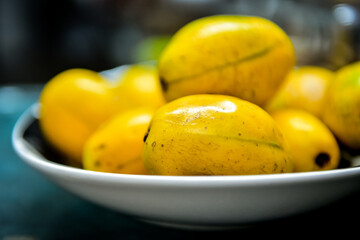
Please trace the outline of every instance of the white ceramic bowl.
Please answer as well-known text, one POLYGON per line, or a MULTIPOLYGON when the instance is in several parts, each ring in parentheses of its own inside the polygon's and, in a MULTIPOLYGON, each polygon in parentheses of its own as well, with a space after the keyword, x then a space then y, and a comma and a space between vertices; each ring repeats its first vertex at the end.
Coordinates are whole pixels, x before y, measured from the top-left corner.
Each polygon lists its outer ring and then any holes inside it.
POLYGON ((36 103, 20 117, 13 130, 12 140, 15 151, 25 162, 65 189, 83 198, 106 207, 135 217, 142 220, 171 226, 200 228, 205 227, 229 227, 246 225, 258 222, 282 218, 305 212, 320 207, 338 200, 360 189, 360 168, 356 167, 317 172, 243 176, 156 176, 134 175, 104 173, 85 170, 56 163, 59 159, 46 158, 39 147, 42 140, 33 130, 37 126, 36 109, 36 103))

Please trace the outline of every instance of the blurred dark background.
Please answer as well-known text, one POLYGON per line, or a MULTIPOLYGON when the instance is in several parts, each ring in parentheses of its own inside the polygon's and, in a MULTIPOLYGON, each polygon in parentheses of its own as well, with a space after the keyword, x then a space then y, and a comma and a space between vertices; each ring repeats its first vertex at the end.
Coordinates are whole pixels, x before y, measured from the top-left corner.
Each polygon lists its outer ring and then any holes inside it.
POLYGON ((282 27, 290 36, 295 46, 298 59, 298 65, 313 64, 335 69, 350 62, 360 59, 360 36, 359 32, 360 18, 360 1, 356 0, 341 1, 325 0, 312 1, 270 0, 67 0, 57 1, 35 0, 0 0, 0 85, 5 85, 23 83, 44 83, 57 73, 68 68, 79 67, 100 71, 115 67, 119 65, 145 60, 152 57, 146 50, 151 44, 149 40, 145 45, 146 40, 157 39, 158 47, 164 45, 166 37, 172 34, 183 25, 192 20, 203 16, 215 14, 244 14, 261 16, 272 20, 282 27))

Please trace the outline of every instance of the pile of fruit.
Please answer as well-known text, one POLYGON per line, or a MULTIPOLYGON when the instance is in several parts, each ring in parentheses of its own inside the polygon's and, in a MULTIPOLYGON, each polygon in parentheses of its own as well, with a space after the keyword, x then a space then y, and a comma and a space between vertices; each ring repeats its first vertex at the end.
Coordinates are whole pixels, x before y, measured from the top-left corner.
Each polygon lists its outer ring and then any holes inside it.
POLYGON ((205 17, 188 23, 174 35, 164 49, 155 65, 141 63, 129 65, 113 82, 99 73, 85 69, 69 69, 57 75, 46 84, 39 99, 39 123, 44 139, 71 161, 80 164, 85 170, 130 174, 180 175, 240 175, 282 173, 327 170, 339 168, 342 147, 354 150, 360 149, 360 63, 352 63, 336 71, 332 71, 318 66, 297 66, 294 48, 287 34, 272 21, 252 16, 219 16, 205 17))

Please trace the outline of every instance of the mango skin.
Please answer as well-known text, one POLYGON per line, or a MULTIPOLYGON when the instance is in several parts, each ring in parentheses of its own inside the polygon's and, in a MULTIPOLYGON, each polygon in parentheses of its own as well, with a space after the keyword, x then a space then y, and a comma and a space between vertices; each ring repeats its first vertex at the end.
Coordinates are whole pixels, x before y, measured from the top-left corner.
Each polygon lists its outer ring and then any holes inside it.
POLYGON ((114 116, 104 123, 90 136, 85 145, 83 153, 83 165, 86 170, 105 172, 127 174, 147 174, 142 161, 143 138, 149 126, 154 110, 149 108, 136 108, 122 112, 114 116))
POLYGON ((197 94, 218 94, 235 96, 254 103, 261 106, 272 96, 287 74, 293 67, 296 61, 294 48, 289 38, 284 31, 271 21, 258 17, 244 16, 218 15, 201 18, 189 23, 176 32, 160 56, 158 65, 160 78, 163 87, 165 98, 170 101, 183 96, 197 94))
POLYGON ((340 160, 340 149, 336 139, 332 132, 329 129, 318 117, 304 110, 286 108, 288 109, 282 109, 272 112, 271 115, 274 119, 282 131, 288 144, 293 160, 294 172, 301 172, 318 171, 335 169, 338 167, 340 160))
POLYGON ((90 136, 102 123, 118 113, 139 107, 148 107, 153 109, 157 108, 165 103, 158 77, 157 70, 155 66, 144 64, 133 64, 114 82, 104 78, 98 73, 94 71, 86 69, 68 69, 56 75, 46 84, 42 90, 39 101, 40 105, 39 118, 40 127, 45 138, 51 145, 65 156, 68 162, 81 163, 84 144, 90 136))
POLYGON ((113 89, 115 93, 118 97, 124 109, 129 109, 139 107, 147 107, 151 108, 156 109, 166 103, 160 84, 159 79, 157 67, 154 65, 137 63, 139 64, 133 64, 128 67, 123 74, 120 75, 115 83, 113 83, 113 89))
POLYGON ((326 96, 326 104, 324 107, 323 120, 329 127, 344 146, 351 149, 360 149, 360 75, 360 62, 355 62, 339 69, 336 73, 336 77, 328 89, 326 96))
POLYGON ((106 80, 101 77, 98 73, 87 69, 68 69, 54 76, 43 88, 39 99, 40 106, 39 111, 39 122, 40 128, 46 140, 56 149, 71 161, 81 163, 83 147, 87 139, 100 124, 115 114, 123 109, 116 95, 112 90, 106 80))
POLYGON ((314 66, 308 65, 310 66, 303 66, 297 67, 290 71, 284 81, 275 94, 266 105, 265 108, 269 112, 281 109, 290 108, 295 108, 307 111, 317 117, 321 118, 324 106, 326 103, 325 98, 326 92, 328 87, 335 77, 335 73, 332 71, 322 67, 314 66))
POLYGON ((283 136, 272 118, 262 109, 254 104, 231 96, 202 94, 183 97, 166 104, 157 110, 154 115, 145 141, 143 152, 143 159, 145 167, 150 174, 161 175, 241 175, 260 174, 283 173, 292 171, 292 165, 283 136))

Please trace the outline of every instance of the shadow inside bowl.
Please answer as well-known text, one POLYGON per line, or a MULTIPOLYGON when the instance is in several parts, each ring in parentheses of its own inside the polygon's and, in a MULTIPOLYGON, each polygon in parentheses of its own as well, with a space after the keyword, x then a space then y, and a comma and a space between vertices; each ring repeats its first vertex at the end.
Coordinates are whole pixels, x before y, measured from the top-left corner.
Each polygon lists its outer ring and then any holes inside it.
POLYGON ((63 154, 59 151, 52 147, 50 143, 46 141, 43 135, 39 125, 39 119, 34 116, 33 120, 29 124, 26 128, 23 134, 23 139, 30 145, 42 156, 47 160, 53 162, 71 167, 82 168, 81 162, 80 163, 68 158, 63 154))

